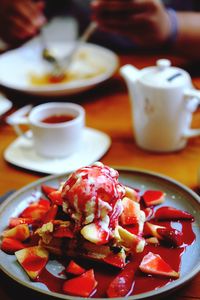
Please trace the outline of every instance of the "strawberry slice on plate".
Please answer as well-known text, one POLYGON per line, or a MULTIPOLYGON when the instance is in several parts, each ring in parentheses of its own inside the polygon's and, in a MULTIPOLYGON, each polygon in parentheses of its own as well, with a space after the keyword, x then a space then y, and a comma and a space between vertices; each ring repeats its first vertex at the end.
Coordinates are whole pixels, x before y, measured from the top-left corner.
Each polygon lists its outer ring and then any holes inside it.
POLYGON ((53 220, 55 220, 58 210, 58 206, 54 204, 53 204, 43 217, 43 220, 42 220, 44 224, 49 222, 53 220))
POLYGON ((160 226, 155 224, 149 223, 151 222, 146 222, 144 228, 144 236, 148 236, 146 237, 152 236, 163 242, 163 243, 169 247, 179 247, 183 245, 183 236, 182 232, 173 228, 169 228, 164 226, 160 226))
POLYGON ((57 189, 53 187, 43 184, 41 187, 41 189, 44 195, 55 204, 58 205, 62 205, 63 199, 62 201, 61 195, 61 191, 60 191, 57 189))
POLYGON ((13 254, 17 251, 25 248, 26 247, 21 241, 13 239, 13 238, 12 238, 7 237, 3 238, 1 245, 1 250, 3 250, 5 252, 9 254, 13 254))
POLYGON ((193 220, 194 218, 191 214, 185 211, 177 209, 173 207, 165 206, 162 207, 158 209, 157 210, 154 215, 154 218, 158 220, 182 220, 180 219, 189 220, 193 220))
POLYGON ((170 265, 169 264, 165 262, 159 254, 155 254, 151 252, 150 252, 144 256, 139 266, 140 270, 145 273, 148 274, 162 276, 166 277, 175 278, 175 279, 179 278, 179 273, 172 269, 170 265))
POLYGON ((39 199, 39 200, 30 204, 29 205, 28 207, 24 209, 19 217, 26 218, 31 218, 35 220, 41 220, 45 214, 46 214, 50 207, 50 202, 47 200, 43 199, 39 199))
POLYGON ((104 262, 117 268, 123 268, 126 264, 126 256, 125 254, 122 250, 118 253, 110 253, 109 255, 102 259, 104 262))
POLYGON ((56 191, 57 191, 57 189, 53 187, 43 184, 41 185, 41 189, 44 195, 48 198, 48 196, 51 192, 56 191))
POLYGON ((60 206, 62 205, 63 201, 62 197, 61 196, 61 191, 57 190, 56 191, 52 191, 48 196, 48 197, 52 203, 57 205, 60 206))
POLYGON ((74 275, 80 275, 85 272, 85 269, 83 268, 75 262, 76 261, 71 260, 67 267, 65 269, 66 273, 68 273, 74 275))
POLYGON ((95 280, 94 273, 93 269, 90 269, 79 276, 68 280, 64 282, 63 286, 63 290, 65 294, 69 294, 74 296, 85 297, 89 297, 94 290, 97 285, 97 281, 95 280))
POLYGON ((120 297, 124 297, 129 296, 133 289, 135 281, 134 280, 135 271, 132 265, 131 264, 127 264, 125 268, 112 280, 108 288, 107 293, 108 297, 111 298, 120 297))
POLYGON ((167 246, 178 247, 182 246, 184 242, 183 241, 183 235, 180 231, 173 228, 158 228, 157 231, 160 237, 160 238, 167 246))
POLYGON ((157 190, 149 190, 145 191, 142 197, 145 203, 145 204, 147 207, 157 205, 163 203, 165 198, 165 193, 161 191, 157 190))

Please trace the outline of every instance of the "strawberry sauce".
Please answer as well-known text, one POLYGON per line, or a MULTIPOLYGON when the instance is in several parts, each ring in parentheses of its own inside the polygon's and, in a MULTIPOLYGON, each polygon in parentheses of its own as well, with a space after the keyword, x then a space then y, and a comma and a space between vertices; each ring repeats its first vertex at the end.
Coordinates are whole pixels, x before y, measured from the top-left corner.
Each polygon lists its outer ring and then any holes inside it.
MULTIPOLYGON (((106 293, 110 284, 118 275, 122 274, 126 279, 128 283, 129 287, 127 292, 127 296, 135 295, 157 289, 168 284, 175 279, 166 278, 161 276, 155 276, 147 275, 140 271, 138 267, 144 256, 150 251, 156 254, 158 254, 177 272, 181 270, 181 259, 186 247, 194 242, 195 238, 192 228, 192 221, 177 221, 180 225, 183 236, 183 246, 178 248, 168 247, 165 245, 153 246, 155 245, 146 245, 144 251, 138 254, 135 254, 122 271, 109 266, 102 264, 84 260, 76 260, 82 268, 88 269, 93 268, 94 270, 95 278, 98 283, 96 290, 92 295, 91 298, 107 297, 106 293)), ((63 293, 62 288, 65 279, 54 276, 45 269, 44 269, 37 278, 36 281, 43 283, 47 286, 50 291, 54 292, 63 293)), ((166 222, 157 222, 161 226, 166 226, 170 229, 172 226, 171 222, 164 221, 166 222)), ((69 262, 69 258, 65 259, 64 258, 58 262, 61 262, 65 268, 69 262)))

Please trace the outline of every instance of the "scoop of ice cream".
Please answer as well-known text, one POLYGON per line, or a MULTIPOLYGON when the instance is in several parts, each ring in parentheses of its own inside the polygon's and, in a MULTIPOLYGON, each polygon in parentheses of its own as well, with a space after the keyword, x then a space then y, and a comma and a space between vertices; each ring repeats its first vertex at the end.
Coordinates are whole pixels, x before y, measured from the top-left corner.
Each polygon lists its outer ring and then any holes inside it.
POLYGON ((122 211, 122 205, 121 200, 125 193, 125 188, 119 183, 118 179, 119 175, 117 171, 99 162, 91 166, 84 167, 79 169, 72 174, 64 184, 62 189, 63 209, 76 223, 80 227, 93 222, 101 222, 105 220, 108 227, 114 228, 122 211))

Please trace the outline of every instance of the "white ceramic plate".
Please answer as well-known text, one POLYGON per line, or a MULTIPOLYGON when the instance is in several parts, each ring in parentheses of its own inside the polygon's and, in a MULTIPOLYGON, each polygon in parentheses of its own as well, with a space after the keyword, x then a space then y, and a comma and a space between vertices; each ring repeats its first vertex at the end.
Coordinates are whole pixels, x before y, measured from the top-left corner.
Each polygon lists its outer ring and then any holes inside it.
MULTIPOLYGON (((41 47, 39 43, 34 43, 30 45, 29 44, 14 50, 9 51, 0 56, 0 84, 8 88, 34 95, 43 96, 58 96, 75 94, 89 89, 111 77, 118 67, 118 58, 115 53, 103 47, 94 44, 86 43, 81 45, 76 58, 70 67, 71 72, 77 76, 74 80, 63 83, 42 85, 34 85, 31 83, 30 76, 32 74, 39 76, 43 75, 49 71, 49 64, 42 59, 41 54, 41 47)), ((53 53, 59 57, 63 57, 73 46, 73 44, 67 44, 62 42, 51 44, 50 48, 53 53)))
POLYGON ((0 116, 4 114, 10 109, 11 109, 12 105, 12 102, 6 98, 5 97, 5 96, 0 93, 0 116))
POLYGON ((100 159, 106 152, 109 148, 111 143, 110 137, 106 134, 100 131, 94 129, 88 128, 84 128, 83 142, 82 147, 75 153, 66 158, 58 159, 52 159, 44 158, 36 154, 33 147, 32 142, 22 137, 17 138, 9 147, 5 150, 4 155, 5 160, 19 167, 31 170, 48 174, 54 174, 66 172, 66 173, 71 172, 82 166, 90 164, 100 159))
MULTIPOLYGON (((193 278, 200 270, 200 197, 188 188, 172 179, 158 174, 144 171, 130 170, 119 170, 120 178, 120 182, 128 186, 132 186, 141 190, 142 191, 149 189, 156 189, 164 191, 166 194, 166 200, 165 204, 171 206, 187 211, 193 215, 195 219, 193 226, 193 230, 196 236, 196 239, 192 245, 188 246, 182 257, 182 261, 180 273, 180 278, 171 282, 166 285, 155 290, 132 296, 125 298, 111 298, 114 300, 126 300, 150 299, 154 300, 175 291, 178 288, 193 278)), ((67 174, 59 175, 49 176, 41 179, 21 189, 7 199, 0 207, 0 233, 7 227, 10 217, 16 216, 34 199, 34 195, 41 196, 41 184, 45 184, 56 187, 67 178, 67 174)), ((0 250, 0 267, 4 273, 8 275, 12 279, 22 285, 22 287, 27 287, 42 294, 48 295, 57 299, 66 299, 75 300, 86 299, 79 297, 74 297, 49 291, 45 285, 37 282, 32 282, 25 273, 20 266, 16 263, 16 259, 14 255, 8 255, 0 250)), ((56 274, 60 273, 60 263, 56 262, 51 266, 56 274)), ((101 300, 107 300, 104 298, 95 298, 101 300)), ((23 293, 23 288, 20 292, 23 293)))

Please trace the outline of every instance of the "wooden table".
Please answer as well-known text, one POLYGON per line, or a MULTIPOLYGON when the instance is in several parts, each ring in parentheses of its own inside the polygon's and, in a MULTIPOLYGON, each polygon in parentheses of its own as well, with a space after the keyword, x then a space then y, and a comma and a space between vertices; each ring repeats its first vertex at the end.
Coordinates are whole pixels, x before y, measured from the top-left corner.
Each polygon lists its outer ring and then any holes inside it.
MULTIPOLYGON (((58 100, 70 101, 74 101, 82 105, 86 111, 86 125, 100 130, 110 135, 112 139, 112 144, 109 150, 101 159, 102 162, 111 166, 119 166, 150 170, 156 172, 169 176, 198 191, 198 172, 200 169, 200 138, 196 138, 190 139, 186 148, 182 151, 166 154, 151 153, 140 149, 135 145, 133 134, 129 99, 126 86, 119 74, 116 74, 112 79, 88 92, 76 96, 63 98, 58 100)), ((45 175, 34 172, 18 168, 6 162, 3 157, 3 153, 6 148, 16 137, 12 128, 5 124, 4 119, 0 122, 0 195, 11 189, 18 189, 40 178, 45 175)), ((0 299, 5 300, 15 300, 22 296, 22 294, 30 299, 36 299, 36 295, 32 294, 30 290, 25 291, 18 287, 11 281, 2 274, 0 282, 0 299)), ((163 57, 163 54, 149 54, 148 56, 142 53, 133 55, 120 55, 120 64, 133 63, 136 67, 141 68, 155 64, 156 60, 163 57)), ((171 299, 185 299, 189 300, 200 299, 200 274, 171 296, 171 299)), ((196 66, 188 63, 184 58, 180 58, 169 55, 164 57, 171 59, 173 65, 181 66, 189 71, 192 77, 194 85, 200 89, 200 71, 198 75, 196 66)), ((14 103, 14 109, 30 102, 36 104, 45 100, 18 94, 6 91, 14 103)), ((194 115, 192 127, 200 127, 200 109, 194 115)), ((37 295, 37 299, 42 298, 37 295)))

